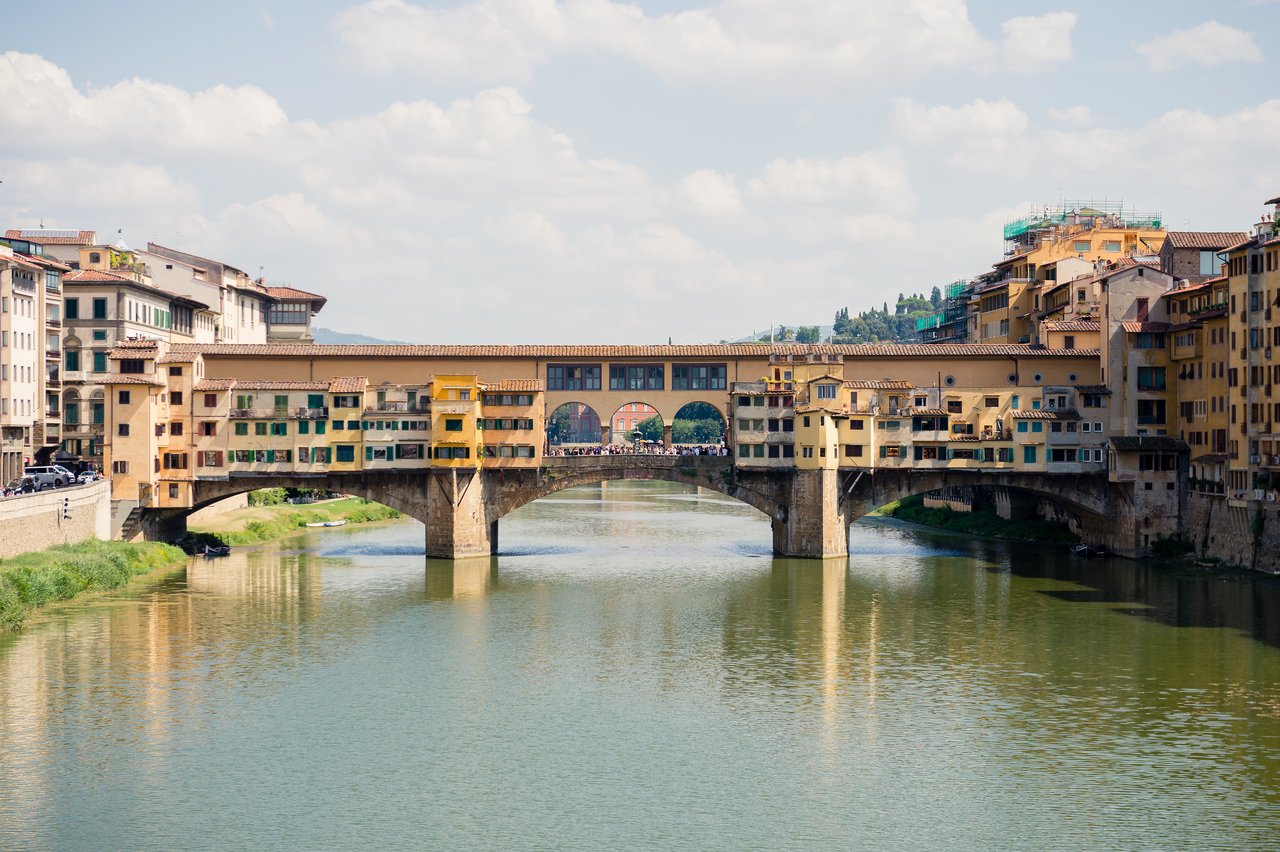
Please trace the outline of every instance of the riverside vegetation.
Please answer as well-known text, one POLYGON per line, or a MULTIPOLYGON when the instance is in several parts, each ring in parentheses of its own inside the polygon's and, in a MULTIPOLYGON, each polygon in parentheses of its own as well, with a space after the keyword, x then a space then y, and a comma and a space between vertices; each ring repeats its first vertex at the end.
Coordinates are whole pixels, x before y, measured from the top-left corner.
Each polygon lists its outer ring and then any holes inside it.
POLYGON ((356 497, 346 498, 310 504, 302 504, 305 508, 285 502, 287 495, 284 489, 264 489, 250 493, 250 507, 228 513, 216 521, 217 527, 191 528, 191 532, 196 544, 227 545, 241 545, 254 544, 284 537, 312 523, 342 520, 354 524, 402 518, 403 514, 392 508, 356 497))
POLYGON ((186 562, 187 557, 179 548, 158 542, 127 543, 94 541, 70 545, 61 545, 42 551, 21 555, 0 561, 0 631, 20 629, 31 610, 53 602, 70 599, 84 592, 114 589, 122 586, 133 577, 186 562))
POLYGON ((946 507, 925 508, 922 495, 914 495, 884 507, 876 513, 908 522, 950 531, 995 538, 1055 543, 1075 543, 1080 540, 1065 523, 1035 519, 1012 521, 1001 518, 992 508, 980 508, 970 512, 958 512, 946 507))

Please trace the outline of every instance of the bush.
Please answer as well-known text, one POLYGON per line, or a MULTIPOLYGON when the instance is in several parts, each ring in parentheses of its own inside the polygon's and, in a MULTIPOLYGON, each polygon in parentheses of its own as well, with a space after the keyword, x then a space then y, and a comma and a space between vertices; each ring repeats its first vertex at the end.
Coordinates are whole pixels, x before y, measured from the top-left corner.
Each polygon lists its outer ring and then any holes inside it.
POLYGON ((0 629, 16 629, 21 626, 28 611, 58 600, 67 600, 85 591, 111 589, 121 586, 133 576, 185 561, 186 557, 177 547, 155 542, 134 543, 91 541, 73 545, 65 545, 0 561, 0 629))
POLYGON ((890 515, 898 519, 927 526, 988 537, 1062 543, 1075 543, 1080 539, 1070 531, 1067 524, 1061 522, 1038 520, 1010 521, 1003 519, 991 509, 982 509, 967 513, 954 511, 946 507, 924 508, 922 496, 917 495, 905 498, 894 507, 890 515))
POLYGON ((249 493, 248 498, 248 504, 251 506, 265 506, 278 505, 284 503, 286 498, 286 491, 282 488, 270 488, 266 489, 260 489, 249 493))

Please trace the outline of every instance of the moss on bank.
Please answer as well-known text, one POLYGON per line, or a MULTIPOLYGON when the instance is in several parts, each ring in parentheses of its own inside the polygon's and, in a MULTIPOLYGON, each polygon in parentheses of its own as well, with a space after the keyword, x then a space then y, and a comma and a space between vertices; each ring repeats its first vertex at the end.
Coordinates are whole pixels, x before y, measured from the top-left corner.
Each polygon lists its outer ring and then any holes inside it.
POLYGON ((981 509, 970 512, 957 512, 947 508, 926 508, 923 504, 923 496, 915 495, 883 508, 878 514, 913 523, 968 534, 993 538, 1058 543, 1074 543, 1080 540, 1065 523, 1035 519, 1015 521, 1004 520, 991 509, 981 509))
POLYGON ((223 529, 203 528, 190 530, 199 544, 227 545, 239 545, 254 544, 287 536, 309 524, 340 520, 353 524, 401 518, 403 513, 389 507, 357 498, 349 498, 311 505, 303 510, 291 505, 260 507, 228 513, 223 529), (252 512, 254 518, 239 524, 236 516, 238 512, 252 512))
POLYGON ((182 564, 188 558, 179 548, 156 542, 137 543, 90 541, 78 544, 58 546, 42 551, 0 560, 0 631, 20 628, 31 610, 56 601, 67 600, 85 592, 118 588, 131 578, 164 567, 182 564))

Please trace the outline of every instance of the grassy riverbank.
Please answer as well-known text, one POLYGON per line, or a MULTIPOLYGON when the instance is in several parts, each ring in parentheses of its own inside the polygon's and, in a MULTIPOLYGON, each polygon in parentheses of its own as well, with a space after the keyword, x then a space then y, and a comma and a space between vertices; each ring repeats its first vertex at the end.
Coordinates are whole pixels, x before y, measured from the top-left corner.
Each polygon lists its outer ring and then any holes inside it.
POLYGON ((188 559, 179 548, 156 542, 133 543, 89 541, 74 545, 64 545, 0 561, 0 631, 20 628, 31 610, 56 601, 67 600, 86 592, 119 588, 134 577, 163 567, 179 565, 188 559))
POLYGON ((283 537, 303 528, 306 524, 340 520, 353 524, 401 518, 401 512, 386 506, 352 497, 304 505, 284 504, 249 507, 228 512, 204 526, 189 528, 199 543, 230 545, 242 545, 258 543, 283 537))
POLYGON ((925 508, 922 496, 915 495, 881 508, 875 514, 925 526, 990 538, 1057 543, 1075 543, 1080 539, 1063 523, 1036 519, 1013 521, 1002 519, 993 509, 981 509, 971 512, 957 512, 947 508, 925 508))

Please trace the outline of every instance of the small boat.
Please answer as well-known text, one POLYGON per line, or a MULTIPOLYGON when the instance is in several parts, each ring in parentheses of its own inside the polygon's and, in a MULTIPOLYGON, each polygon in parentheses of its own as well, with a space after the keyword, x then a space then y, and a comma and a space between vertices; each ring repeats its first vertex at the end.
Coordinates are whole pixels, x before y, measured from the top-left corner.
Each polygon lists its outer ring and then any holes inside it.
POLYGON ((338 520, 321 522, 307 523, 305 527, 339 527, 344 525, 348 522, 345 520, 338 520))
POLYGON ((1099 556, 1105 555, 1105 549, 1100 546, 1081 543, 1071 546, 1071 554, 1082 557, 1099 556))
POLYGON ((231 546, 216 546, 206 545, 204 551, 204 556, 208 558, 226 556, 230 555, 231 551, 231 546))

